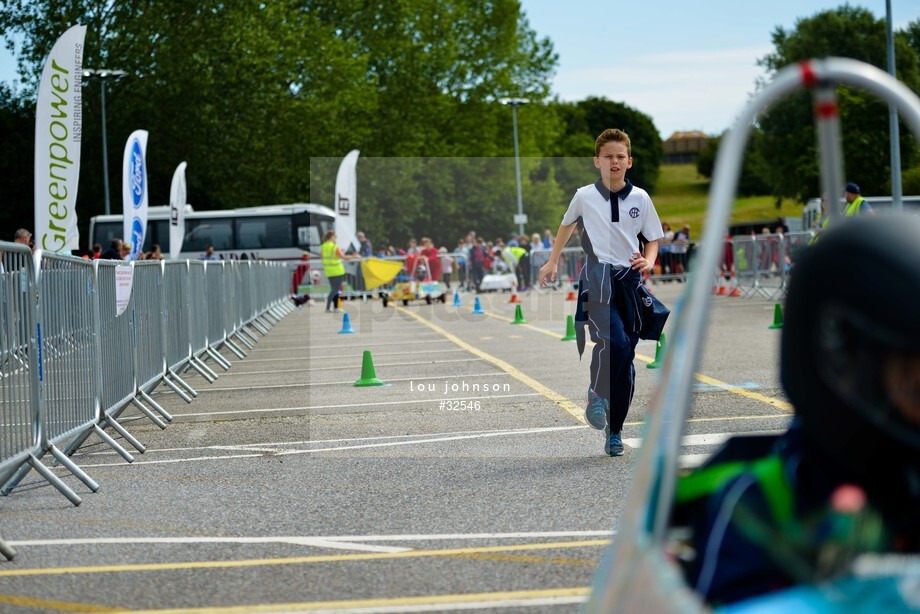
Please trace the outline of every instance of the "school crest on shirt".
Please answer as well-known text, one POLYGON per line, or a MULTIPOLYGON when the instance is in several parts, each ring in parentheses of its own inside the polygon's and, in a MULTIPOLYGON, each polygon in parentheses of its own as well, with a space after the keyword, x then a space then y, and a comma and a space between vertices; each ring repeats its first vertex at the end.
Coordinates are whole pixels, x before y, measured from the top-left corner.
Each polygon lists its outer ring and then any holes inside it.
POLYGON ((640 212, 638 208, 634 207, 629 210, 629 213, 630 217, 634 218, 634 219, 639 217, 640 212))

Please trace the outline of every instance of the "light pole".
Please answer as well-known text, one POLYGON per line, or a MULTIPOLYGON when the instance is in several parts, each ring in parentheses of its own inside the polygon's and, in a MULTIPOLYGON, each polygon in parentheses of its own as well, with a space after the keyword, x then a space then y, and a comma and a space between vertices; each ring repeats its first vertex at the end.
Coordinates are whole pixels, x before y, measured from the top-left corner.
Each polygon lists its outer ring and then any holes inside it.
POLYGON ((526 218, 523 213, 520 161, 518 146, 518 139, 516 113, 517 107, 527 104, 531 101, 526 98, 502 98, 498 101, 505 106, 510 106, 512 110, 514 147, 517 190, 517 215, 515 219, 519 226, 519 235, 524 235, 524 226, 526 218))
MULTIPOLYGON (((899 135, 898 112, 897 107, 889 102, 890 157, 891 161, 891 178, 892 188, 891 192, 893 209, 899 212, 903 210, 901 174, 900 143, 899 135)), ((890 0, 886 0, 886 20, 887 72, 896 78, 895 52, 893 35, 891 4, 890 0)))
POLYGON ((117 81, 129 75, 125 71, 105 69, 83 69, 83 78, 86 80, 99 80, 101 83, 101 102, 102 136, 103 168, 105 212, 109 216, 111 209, 110 205, 109 182, 107 160, 106 112, 105 100, 106 82, 110 80, 117 81))

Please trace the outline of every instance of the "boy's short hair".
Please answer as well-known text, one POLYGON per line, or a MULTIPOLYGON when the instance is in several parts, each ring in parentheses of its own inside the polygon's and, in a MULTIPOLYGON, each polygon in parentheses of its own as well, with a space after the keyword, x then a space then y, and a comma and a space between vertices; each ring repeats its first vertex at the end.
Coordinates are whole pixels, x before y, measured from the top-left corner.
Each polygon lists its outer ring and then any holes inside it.
POLYGON ((627 153, 631 158, 631 144, 629 136, 623 131, 619 129, 606 129, 598 136, 595 142, 595 156, 599 156, 600 151, 605 144, 609 142, 619 142, 625 144, 627 149, 627 153))

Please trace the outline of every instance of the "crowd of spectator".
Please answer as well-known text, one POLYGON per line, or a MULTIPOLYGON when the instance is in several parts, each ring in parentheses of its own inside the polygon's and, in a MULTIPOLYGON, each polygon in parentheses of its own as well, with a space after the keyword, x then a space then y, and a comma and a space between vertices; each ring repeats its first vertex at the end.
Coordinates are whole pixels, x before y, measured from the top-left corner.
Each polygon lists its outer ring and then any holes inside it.
POLYGON ((450 290, 452 282, 458 283, 457 290, 479 291, 484 277, 489 274, 514 275, 516 288, 521 291, 529 290, 535 283, 531 273, 545 262, 553 246, 553 232, 547 228, 542 236, 538 233, 513 236, 506 241, 503 237, 488 240, 478 235, 476 231, 470 231, 451 248, 447 246, 437 246, 430 237, 409 238, 405 248, 398 248, 393 245, 382 246, 374 253, 364 233, 357 234, 361 247, 360 252, 362 256, 373 254, 380 258, 406 258, 406 270, 398 281, 410 279, 440 281, 450 290))
MULTIPOLYGON (((92 253, 87 257, 91 259, 129 260, 132 248, 131 243, 126 242, 119 238, 114 238, 107 249, 103 250, 101 244, 97 243, 93 245, 92 253)), ((139 254, 137 260, 163 260, 164 257, 158 244, 154 244, 148 252, 139 254)), ((206 254, 202 259, 209 259, 206 254)), ((213 248, 209 248, 212 255, 213 253, 213 248)))

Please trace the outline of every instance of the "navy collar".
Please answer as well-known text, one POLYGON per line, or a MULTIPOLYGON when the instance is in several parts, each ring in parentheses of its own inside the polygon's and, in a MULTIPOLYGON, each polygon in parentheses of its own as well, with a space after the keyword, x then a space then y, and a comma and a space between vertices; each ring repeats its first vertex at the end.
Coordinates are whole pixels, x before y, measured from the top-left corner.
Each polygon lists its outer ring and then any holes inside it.
MULTIPOLYGON (((594 184, 596 188, 605 200, 609 201, 611 196, 611 192, 604 184, 600 177, 594 184)), ((625 200, 629 195, 634 185, 627 179, 624 187, 615 193, 620 200, 625 200)))

